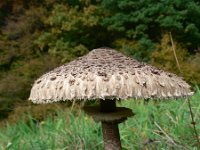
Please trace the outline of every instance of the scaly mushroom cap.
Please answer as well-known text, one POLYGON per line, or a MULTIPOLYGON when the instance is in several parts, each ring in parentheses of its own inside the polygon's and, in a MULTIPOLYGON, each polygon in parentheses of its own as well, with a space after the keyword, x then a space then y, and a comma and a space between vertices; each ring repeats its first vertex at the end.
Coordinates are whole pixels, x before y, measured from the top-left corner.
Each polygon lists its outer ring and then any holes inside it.
POLYGON ((182 97, 192 95, 189 85, 179 77, 174 74, 165 72, 154 67, 125 56, 122 54, 112 49, 104 48, 98 48, 100 49, 95 49, 86 55, 75 60, 69 63, 67 63, 45 74, 35 81, 34 85, 33 85, 29 99, 36 103, 46 103, 58 101, 81 99, 115 99, 142 98, 159 98, 182 97))

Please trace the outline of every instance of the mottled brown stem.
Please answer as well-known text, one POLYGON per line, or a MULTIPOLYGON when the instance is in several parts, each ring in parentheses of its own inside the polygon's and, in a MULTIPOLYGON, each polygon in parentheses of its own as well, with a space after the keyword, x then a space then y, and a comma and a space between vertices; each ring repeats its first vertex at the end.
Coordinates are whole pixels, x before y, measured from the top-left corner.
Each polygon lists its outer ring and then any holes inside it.
POLYGON ((112 112, 116 111, 116 104, 115 100, 100 100, 100 111, 106 113, 112 112))
POLYGON ((121 150, 121 144, 119 132, 118 126, 115 122, 115 124, 107 123, 102 122, 102 129, 104 142, 105 150, 121 150))
MULTIPOLYGON (((120 150, 122 149, 121 144, 119 131, 118 127, 118 123, 114 122, 102 122, 102 128, 104 143, 105 150, 120 150)), ((116 104, 115 100, 101 100, 100 103, 100 108, 101 112, 105 113, 114 112, 116 109, 116 104)))

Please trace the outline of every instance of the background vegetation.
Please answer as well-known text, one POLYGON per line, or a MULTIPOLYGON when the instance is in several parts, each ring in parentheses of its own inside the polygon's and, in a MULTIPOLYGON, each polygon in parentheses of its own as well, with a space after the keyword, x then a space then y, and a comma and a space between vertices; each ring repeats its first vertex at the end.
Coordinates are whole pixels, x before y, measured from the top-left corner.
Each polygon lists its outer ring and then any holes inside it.
MULTIPOLYGON (((42 150, 46 149, 55 150, 81 150, 79 149, 88 150, 103 150, 103 145, 101 128, 101 124, 95 122, 81 111, 80 107, 77 106, 72 109, 67 108, 63 109, 57 107, 56 115, 54 117, 50 116, 39 122, 35 122, 35 118, 33 113, 34 107, 31 107, 32 113, 22 115, 26 121, 21 121, 16 124, 11 126, 9 125, 1 131, 0 132, 0 149, 13 150, 27 150, 31 149, 36 150, 42 150)), ((152 150, 156 149, 179 150, 198 150, 197 146, 197 142, 192 128, 190 114, 186 100, 171 100, 160 103, 159 101, 150 101, 147 103, 141 100, 127 100, 117 104, 119 105, 127 107, 132 109, 135 114, 135 116, 122 123, 119 125, 123 149, 124 150, 145 150, 147 149, 152 150)), ((198 90, 195 96, 192 97, 192 108, 195 115, 194 116, 196 122, 200 122, 200 106, 199 101, 200 95, 200 91, 198 90)), ((197 130, 200 130, 200 124, 197 125, 197 130)))
MULTIPOLYGON (((186 81, 193 85, 200 85, 200 20, 200 4, 198 0, 145 0, 141 1, 133 0, 54 0, 46 0, 42 1, 36 0, 6 0, 0 2, 0 120, 7 117, 10 122, 15 122, 12 118, 19 118, 12 113, 19 109, 15 114, 26 112, 27 110, 17 108, 23 105, 30 106, 27 100, 33 81, 42 74, 61 64, 65 63, 85 54, 95 48, 105 46, 114 48, 134 58, 151 64, 163 69, 183 76, 186 81), (172 42, 170 38, 171 33, 182 73, 178 71, 172 48, 172 42)), ((37 108, 33 114, 40 114, 42 108, 37 108)), ((56 106, 49 106, 47 110, 50 110, 56 106)), ((36 117, 40 119, 40 115, 36 117)))

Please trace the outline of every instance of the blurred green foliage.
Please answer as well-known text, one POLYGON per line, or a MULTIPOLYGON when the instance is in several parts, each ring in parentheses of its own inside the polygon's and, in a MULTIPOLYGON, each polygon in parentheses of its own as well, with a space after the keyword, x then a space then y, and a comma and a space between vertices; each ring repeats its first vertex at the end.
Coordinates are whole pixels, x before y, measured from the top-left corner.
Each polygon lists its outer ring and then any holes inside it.
POLYGON ((192 55, 186 50, 188 49, 183 48, 179 43, 175 42, 174 44, 176 51, 177 58, 179 62, 180 67, 180 71, 179 71, 171 45, 170 39, 170 35, 168 34, 164 34, 159 45, 158 43, 157 46, 155 50, 151 54, 151 64, 152 64, 160 68, 162 68, 171 72, 173 72, 181 76, 184 75, 185 80, 186 80, 192 84, 192 85, 196 85, 200 83, 200 64, 199 66, 200 58, 200 53, 195 54, 197 55, 192 55))
MULTIPOLYGON (((103 24, 108 27, 109 30, 115 30, 123 34, 123 36, 129 39, 144 40, 151 40, 152 44, 155 42, 159 42, 161 37, 162 37, 163 33, 168 32, 172 32, 177 41, 187 47, 192 53, 195 49, 199 47, 200 39, 200 22, 197 20, 200 16, 200 8, 199 1, 195 0, 164 0, 166 1, 161 0, 157 1, 151 0, 135 1, 137 0, 122 0, 124 1, 119 0, 111 1, 103 0, 102 6, 106 8, 108 14, 103 20, 103 24)), ((141 42, 141 44, 145 44, 148 42, 141 42)), ((151 45, 149 48, 151 49, 151 45)))
POLYGON ((9 107, 13 102, 27 99, 33 82, 37 77, 56 66, 72 60, 87 53, 91 49, 104 46, 115 48, 132 57, 148 62, 172 72, 178 73, 176 67, 171 44, 166 35, 171 32, 174 40, 183 75, 187 81, 193 84, 200 84, 200 69, 198 65, 200 61, 200 49, 199 45, 200 41, 200 5, 198 0, 158 0, 160 1, 148 0, 139 1, 133 0, 101 0, 103 1, 95 0, 49 0, 39 1, 31 0, 29 1, 19 0, 0 1, 0 108, 9 107))

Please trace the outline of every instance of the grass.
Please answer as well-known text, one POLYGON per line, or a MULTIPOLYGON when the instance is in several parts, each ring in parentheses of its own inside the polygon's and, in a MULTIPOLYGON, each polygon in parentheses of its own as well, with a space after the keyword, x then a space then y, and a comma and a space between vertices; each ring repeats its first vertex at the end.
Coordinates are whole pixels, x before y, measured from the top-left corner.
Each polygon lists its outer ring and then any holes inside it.
MULTIPOLYGON (((149 149, 169 150, 173 149, 182 150, 197 150, 197 143, 192 126, 188 105, 186 100, 149 101, 147 104, 146 102, 137 100, 125 100, 118 104, 132 109, 135 114, 136 115, 125 122, 119 125, 122 143, 124 150, 149 149)), ((76 106, 72 111, 58 112, 57 117, 50 117, 40 122, 34 122, 30 115, 30 122, 19 121, 16 125, 7 125, 7 127, 0 129, 0 149, 5 150, 98 150, 102 150, 103 148, 102 136, 100 123, 95 123, 91 118, 86 115, 76 106)), ((197 125, 197 129, 200 134, 200 91, 198 91, 191 99, 192 108, 197 125)))

